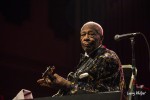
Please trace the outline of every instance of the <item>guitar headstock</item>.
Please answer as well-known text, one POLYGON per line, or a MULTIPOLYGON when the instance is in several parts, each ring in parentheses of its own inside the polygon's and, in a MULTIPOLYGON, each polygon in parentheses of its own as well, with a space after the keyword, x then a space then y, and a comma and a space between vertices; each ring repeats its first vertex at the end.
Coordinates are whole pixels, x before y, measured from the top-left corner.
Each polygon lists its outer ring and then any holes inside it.
POLYGON ((42 73, 42 77, 46 77, 47 76, 52 75, 55 69, 55 67, 54 66, 50 67, 52 66, 48 66, 44 73, 42 73))

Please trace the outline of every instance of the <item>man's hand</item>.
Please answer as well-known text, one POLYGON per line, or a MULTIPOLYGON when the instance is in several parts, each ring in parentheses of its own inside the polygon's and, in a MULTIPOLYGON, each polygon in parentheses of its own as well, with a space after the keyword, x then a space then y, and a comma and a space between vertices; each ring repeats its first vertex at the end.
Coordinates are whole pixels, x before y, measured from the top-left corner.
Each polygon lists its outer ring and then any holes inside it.
POLYGON ((54 78, 55 78, 53 81, 51 80, 47 77, 45 77, 41 79, 37 80, 37 84, 38 82, 41 86, 52 87, 54 84, 54 86, 58 86, 62 88, 69 88, 71 84, 71 82, 65 79, 57 74, 54 74, 54 78))
POLYGON ((42 86, 51 87, 52 86, 52 82, 47 76, 46 78, 42 78, 38 80, 37 79, 37 83, 41 85, 42 86))

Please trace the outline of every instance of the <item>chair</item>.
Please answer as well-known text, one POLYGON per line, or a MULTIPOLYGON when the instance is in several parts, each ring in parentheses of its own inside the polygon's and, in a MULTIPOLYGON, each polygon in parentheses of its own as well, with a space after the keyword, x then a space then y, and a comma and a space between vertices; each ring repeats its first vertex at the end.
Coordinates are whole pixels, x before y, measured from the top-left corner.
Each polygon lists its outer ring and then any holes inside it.
POLYGON ((133 73, 133 69, 132 65, 128 64, 129 65, 122 65, 124 76, 126 86, 127 96, 127 100, 132 100, 132 94, 127 94, 129 93, 133 93, 133 87, 135 83, 134 78, 137 74, 137 69, 135 69, 135 76, 133 73))

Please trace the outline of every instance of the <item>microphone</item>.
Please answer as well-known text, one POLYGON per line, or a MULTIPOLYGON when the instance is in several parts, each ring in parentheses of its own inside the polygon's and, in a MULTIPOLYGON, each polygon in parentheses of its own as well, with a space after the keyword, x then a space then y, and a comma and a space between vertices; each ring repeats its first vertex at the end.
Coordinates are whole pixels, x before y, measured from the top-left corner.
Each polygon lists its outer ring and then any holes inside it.
POLYGON ((135 37, 137 35, 142 34, 139 32, 135 32, 137 33, 130 33, 119 35, 118 34, 114 36, 114 40, 119 41, 119 40, 128 38, 135 37))

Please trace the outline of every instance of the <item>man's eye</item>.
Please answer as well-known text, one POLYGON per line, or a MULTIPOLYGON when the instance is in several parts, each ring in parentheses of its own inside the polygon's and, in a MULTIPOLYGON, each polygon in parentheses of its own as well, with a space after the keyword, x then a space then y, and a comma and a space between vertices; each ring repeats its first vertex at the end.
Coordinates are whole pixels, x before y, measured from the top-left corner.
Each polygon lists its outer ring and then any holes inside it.
POLYGON ((81 36, 85 36, 85 33, 81 33, 81 36))
POLYGON ((90 33, 89 35, 96 35, 94 33, 90 33))
POLYGON ((96 33, 90 32, 89 35, 94 36, 95 34, 96 33))

